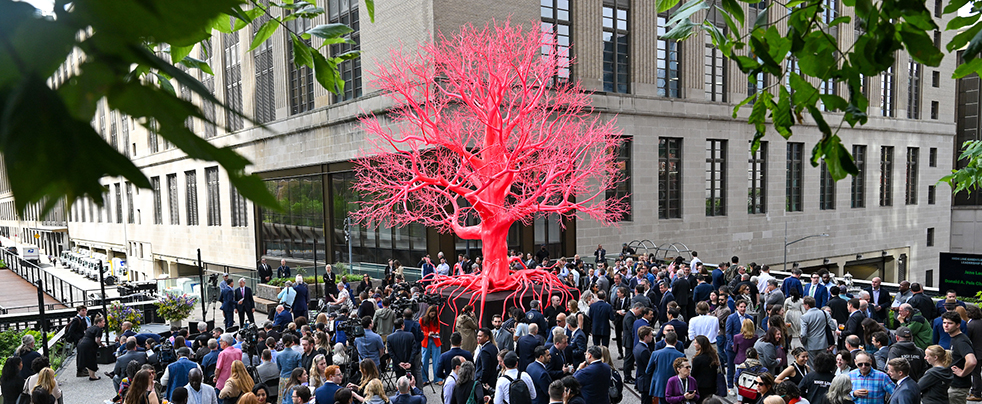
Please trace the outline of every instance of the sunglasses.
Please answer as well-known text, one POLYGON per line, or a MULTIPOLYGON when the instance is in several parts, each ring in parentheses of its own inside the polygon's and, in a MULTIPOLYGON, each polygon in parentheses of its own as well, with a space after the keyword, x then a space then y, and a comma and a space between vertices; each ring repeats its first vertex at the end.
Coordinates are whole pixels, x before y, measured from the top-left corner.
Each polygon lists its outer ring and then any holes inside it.
POLYGON ((864 367, 871 366, 871 363, 860 363, 858 362, 856 363, 857 367, 864 367))

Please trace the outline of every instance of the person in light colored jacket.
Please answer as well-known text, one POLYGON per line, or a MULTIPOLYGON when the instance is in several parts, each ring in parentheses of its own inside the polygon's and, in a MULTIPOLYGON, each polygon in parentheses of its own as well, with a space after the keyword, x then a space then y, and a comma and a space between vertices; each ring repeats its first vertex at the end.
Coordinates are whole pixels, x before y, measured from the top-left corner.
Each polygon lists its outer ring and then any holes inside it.
POLYGON ((806 296, 802 298, 805 314, 801 316, 801 340, 803 347, 809 352, 808 366, 814 369, 814 359, 818 354, 826 351, 829 346, 826 340, 825 331, 827 325, 834 333, 837 329, 834 321, 828 313, 816 307, 816 299, 810 296, 806 296))

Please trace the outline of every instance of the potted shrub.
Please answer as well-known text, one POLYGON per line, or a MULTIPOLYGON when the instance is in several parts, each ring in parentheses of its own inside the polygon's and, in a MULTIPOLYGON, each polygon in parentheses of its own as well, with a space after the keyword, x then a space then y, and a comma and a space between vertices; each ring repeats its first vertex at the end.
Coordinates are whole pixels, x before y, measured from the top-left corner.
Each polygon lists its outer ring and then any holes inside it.
POLYGON ((194 296, 186 294, 181 294, 168 291, 156 301, 157 309, 157 314, 165 320, 169 322, 172 327, 182 327, 184 319, 188 318, 198 298, 194 296))
POLYGON ((123 323, 128 321, 133 325, 132 330, 135 332, 139 330, 144 320, 142 311, 126 305, 121 304, 119 301, 114 301, 109 306, 107 310, 107 328, 118 336, 122 331, 121 327, 123 323))

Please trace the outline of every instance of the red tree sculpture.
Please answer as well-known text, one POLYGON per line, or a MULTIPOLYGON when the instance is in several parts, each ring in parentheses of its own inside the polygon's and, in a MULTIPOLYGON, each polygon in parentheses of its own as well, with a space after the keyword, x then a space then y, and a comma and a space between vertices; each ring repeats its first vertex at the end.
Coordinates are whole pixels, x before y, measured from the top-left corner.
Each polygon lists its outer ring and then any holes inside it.
MULTIPOLYGON (((374 150, 357 162, 355 189, 365 197, 354 217, 363 223, 400 226, 415 222, 453 232, 462 239, 482 240, 484 264, 480 273, 438 278, 427 289, 432 292, 448 287, 479 292, 482 306, 488 292, 514 290, 519 298, 530 285, 539 284, 550 290, 566 290, 555 275, 541 270, 510 271, 510 261, 520 257, 508 257, 507 233, 514 222, 530 225, 535 217, 554 214, 564 219, 584 214, 606 224, 619 220, 629 210, 622 196, 609 198, 607 194, 623 179, 615 161, 620 138, 613 121, 602 122, 591 109, 589 96, 575 83, 556 77, 561 59, 552 35, 507 24, 479 29, 464 27, 458 35, 422 45, 418 54, 408 56, 395 51, 388 66, 378 66, 374 83, 396 102, 383 125, 374 115, 361 121, 374 150), (476 216, 478 224, 468 224, 466 218, 476 216)), ((473 292, 471 302, 479 295, 473 292)))

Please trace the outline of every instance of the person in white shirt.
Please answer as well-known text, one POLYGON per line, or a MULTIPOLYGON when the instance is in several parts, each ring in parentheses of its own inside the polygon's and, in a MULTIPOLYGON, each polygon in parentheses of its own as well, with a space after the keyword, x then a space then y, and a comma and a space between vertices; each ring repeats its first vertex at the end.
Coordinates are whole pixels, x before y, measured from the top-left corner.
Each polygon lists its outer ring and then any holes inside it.
POLYGON ((689 265, 692 269, 697 268, 698 265, 702 263, 701 259, 698 258, 698 252, 693 250, 691 254, 692 258, 689 265))
POLYGON ((715 316, 709 314, 709 306, 707 302, 703 301, 696 304, 696 310, 697 316, 690 320, 688 332, 690 340, 695 340, 695 336, 703 335, 714 340, 719 334, 719 319, 715 316))
POLYGON ((441 256, 440 258, 440 262, 441 263, 436 266, 436 270, 437 274, 444 276, 448 276, 449 275, 450 267, 447 263, 445 258, 441 256))
POLYGON ((510 385, 511 381, 508 379, 516 380, 520 377, 529 387, 530 397, 533 401, 536 397, 536 389, 530 376, 526 372, 519 373, 517 368, 518 364, 518 355, 514 352, 508 352, 502 360, 505 369, 502 376, 497 379, 495 390, 494 404, 505 404, 509 399, 510 385))
POLYGON ((761 268, 761 274, 757 278, 757 283, 758 291, 762 294, 766 292, 767 284, 768 280, 776 278, 769 274, 770 269, 768 265, 763 265, 761 268))

